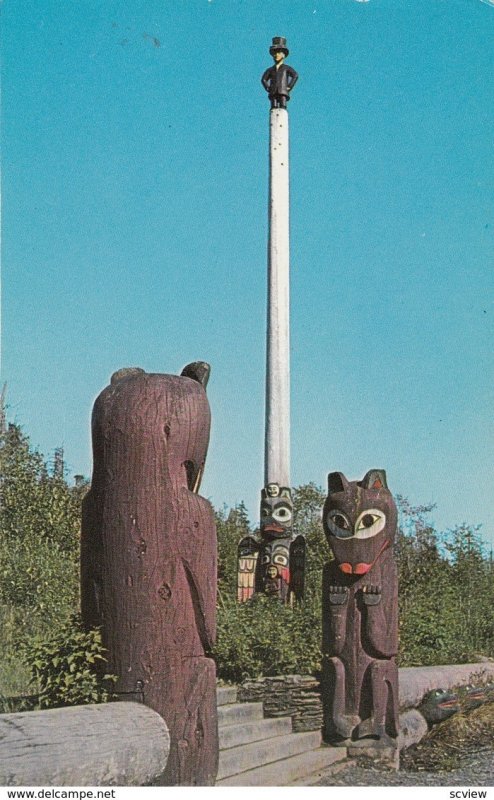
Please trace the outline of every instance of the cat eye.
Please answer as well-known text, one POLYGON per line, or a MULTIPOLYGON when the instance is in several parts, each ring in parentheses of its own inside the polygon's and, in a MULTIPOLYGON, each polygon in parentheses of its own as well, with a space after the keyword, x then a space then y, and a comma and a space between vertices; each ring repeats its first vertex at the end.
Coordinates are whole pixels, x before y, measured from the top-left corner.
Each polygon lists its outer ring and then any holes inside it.
POLYGON ((347 538, 352 536, 351 526, 347 518, 339 512, 335 511, 332 511, 328 513, 327 522, 329 529, 333 535, 339 538, 347 538))
POLYGON ((360 539, 372 538, 385 528, 386 518, 383 512, 377 509, 367 509, 360 514, 355 524, 354 528, 345 515, 336 510, 330 511, 327 517, 327 524, 329 529, 334 536, 341 539, 353 537, 360 539))
POLYGON ((366 528, 371 528, 374 523, 380 518, 378 515, 372 514, 365 514, 360 521, 358 526, 358 530, 366 528))
POLYGON ((377 509, 368 509, 361 514, 357 520, 355 527, 355 537, 361 539, 370 538, 378 534, 385 527, 386 519, 384 513, 377 509))

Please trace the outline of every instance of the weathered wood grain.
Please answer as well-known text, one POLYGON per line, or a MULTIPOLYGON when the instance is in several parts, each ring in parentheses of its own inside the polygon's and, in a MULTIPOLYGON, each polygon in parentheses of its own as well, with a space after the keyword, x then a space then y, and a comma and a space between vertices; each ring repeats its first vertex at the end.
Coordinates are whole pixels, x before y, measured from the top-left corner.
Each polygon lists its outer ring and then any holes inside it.
POLYGON ((123 702, 98 705, 80 706, 0 715, 0 785, 9 786, 139 786, 152 784, 165 771, 170 745, 170 737, 164 720, 154 711, 138 703, 123 702))
MULTIPOLYGON (((118 676, 117 693, 140 699, 165 718, 171 737, 170 756, 163 782, 170 785, 213 785, 218 761, 215 664, 208 656, 215 638, 216 592, 216 536, 213 510, 208 502, 197 494, 209 442, 210 410, 202 380, 191 377, 147 373, 135 370, 118 372, 96 400, 93 413, 94 470, 91 489, 83 504, 81 575, 82 609, 86 625, 102 625, 104 645, 108 648, 108 671, 118 676)), ((185 369, 188 375, 198 375, 197 364, 185 369)))

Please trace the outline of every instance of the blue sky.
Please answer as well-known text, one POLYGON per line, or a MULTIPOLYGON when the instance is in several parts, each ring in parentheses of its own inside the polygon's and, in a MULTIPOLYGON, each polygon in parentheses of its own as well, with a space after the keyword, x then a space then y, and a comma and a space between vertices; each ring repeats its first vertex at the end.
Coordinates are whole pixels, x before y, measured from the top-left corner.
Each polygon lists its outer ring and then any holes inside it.
POLYGON ((494 113, 493 64, 494 4, 484 0, 294 0, 138 0, 66 2, 4 0, 2 7, 2 175, 3 223, 2 380, 7 381, 10 412, 46 455, 62 443, 71 472, 91 473, 89 422, 93 400, 115 370, 126 365, 175 374, 189 361, 203 358, 213 365, 208 391, 214 420, 203 491, 217 506, 244 501, 256 521, 263 469, 267 206, 268 102, 258 79, 271 60, 267 50, 273 35, 286 36, 300 78, 290 104, 291 200, 292 482, 325 484, 328 471, 341 470, 350 478, 361 478, 370 467, 385 467, 391 488, 416 503, 437 502, 434 520, 443 529, 459 522, 482 523, 485 541, 494 541, 493 392, 494 113))

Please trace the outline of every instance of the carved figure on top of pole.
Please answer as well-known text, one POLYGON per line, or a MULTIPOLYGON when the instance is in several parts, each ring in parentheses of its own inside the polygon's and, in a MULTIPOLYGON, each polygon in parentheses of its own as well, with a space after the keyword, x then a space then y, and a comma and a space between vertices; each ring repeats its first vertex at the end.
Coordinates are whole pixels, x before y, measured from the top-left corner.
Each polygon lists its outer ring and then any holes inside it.
POLYGON ((102 626, 103 640, 108 652, 108 670, 119 677, 115 689, 122 699, 134 699, 145 703, 164 717, 170 732, 170 754, 162 782, 166 785, 214 785, 218 761, 218 744, 215 663, 209 656, 215 640, 216 614, 216 532, 212 505, 198 494, 209 442, 210 410, 205 390, 210 366, 199 361, 184 368, 182 375, 149 374, 138 368, 118 370, 95 402, 92 421, 94 463, 91 489, 83 502, 81 553, 81 607, 86 626, 102 626))
POLYGON ((362 481, 348 481, 340 471, 328 475, 328 493, 323 512, 324 531, 334 558, 323 570, 323 653, 325 738, 334 744, 348 745, 360 750, 364 747, 387 749, 389 760, 394 763, 397 753, 398 719, 398 672, 395 658, 398 647, 398 617, 397 572, 393 551, 397 520, 396 506, 387 485, 385 470, 372 469, 366 474, 362 481))
POLYGON ((286 105, 290 98, 290 93, 298 79, 298 74, 292 67, 285 63, 285 58, 290 53, 286 45, 286 39, 283 37, 273 37, 272 44, 269 51, 272 56, 274 61, 274 65, 268 68, 262 75, 261 81, 265 89, 268 93, 271 103, 271 108, 286 108, 286 105))

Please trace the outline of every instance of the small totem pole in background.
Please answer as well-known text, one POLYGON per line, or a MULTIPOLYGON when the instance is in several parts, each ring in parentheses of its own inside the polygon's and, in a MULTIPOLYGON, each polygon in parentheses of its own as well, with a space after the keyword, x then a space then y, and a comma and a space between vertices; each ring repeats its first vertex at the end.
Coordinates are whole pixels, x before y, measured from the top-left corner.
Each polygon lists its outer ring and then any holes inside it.
POLYGON ((398 617, 397 572, 393 551, 397 520, 396 506, 386 483, 386 473, 382 470, 370 470, 361 482, 349 482, 341 472, 331 473, 328 477, 328 493, 323 512, 324 530, 334 558, 325 568, 323 574, 323 654, 325 733, 326 740, 334 744, 350 745, 356 748, 388 746, 391 760, 395 758, 398 732, 398 672, 395 660, 398 646, 398 617))
POLYGON ((213 509, 198 493, 209 441, 210 412, 205 390, 210 367, 202 361, 187 366, 180 376, 146 373, 140 369, 125 369, 117 372, 95 402, 92 423, 94 462, 91 490, 83 502, 81 561, 82 614, 87 627, 102 626, 103 640, 108 652, 108 671, 119 676, 115 689, 122 699, 138 699, 159 713, 168 724, 171 740, 170 754, 163 780, 164 785, 214 785, 218 761, 218 744, 215 664, 208 655, 214 643, 216 620, 216 535, 213 509))
POLYGON ((239 544, 238 599, 241 603, 257 592, 279 597, 282 602, 287 603, 303 597, 305 546, 302 536, 292 539, 293 511, 290 484, 289 309, 289 146, 287 100, 298 77, 294 69, 283 63, 289 52, 284 37, 274 37, 269 51, 275 64, 264 72, 261 81, 270 98, 269 191, 268 295, 267 314, 266 407, 265 430, 265 486, 262 490, 261 502, 260 541, 246 536, 239 544))
POLYGON ((300 535, 294 538, 292 533, 293 511, 290 489, 271 482, 262 492, 260 532, 260 541, 249 535, 240 540, 238 550, 238 602, 245 602, 255 593, 262 593, 272 596, 276 596, 284 603, 291 603, 304 599, 305 538, 300 535))

